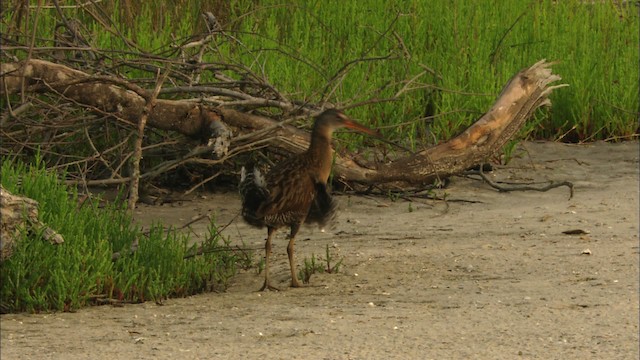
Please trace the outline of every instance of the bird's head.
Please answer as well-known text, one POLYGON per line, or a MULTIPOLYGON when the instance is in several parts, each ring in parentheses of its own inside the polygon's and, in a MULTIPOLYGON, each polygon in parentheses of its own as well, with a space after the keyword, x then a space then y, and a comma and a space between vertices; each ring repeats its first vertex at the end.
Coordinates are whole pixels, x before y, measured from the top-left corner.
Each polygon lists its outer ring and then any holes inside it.
POLYGON ((349 128, 364 133, 375 136, 380 136, 378 132, 356 122, 345 115, 342 111, 335 109, 326 110, 316 117, 315 126, 317 130, 323 129, 326 131, 332 132, 336 129, 341 128, 349 128))

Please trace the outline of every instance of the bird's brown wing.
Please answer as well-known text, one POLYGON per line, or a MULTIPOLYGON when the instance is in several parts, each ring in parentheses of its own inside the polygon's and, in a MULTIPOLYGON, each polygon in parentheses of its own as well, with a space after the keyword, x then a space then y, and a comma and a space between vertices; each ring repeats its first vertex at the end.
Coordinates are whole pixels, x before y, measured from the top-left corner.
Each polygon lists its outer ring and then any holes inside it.
POLYGON ((266 219, 271 218, 276 220, 283 225, 295 222, 303 222, 314 199, 316 190, 315 184, 304 163, 300 158, 297 157, 272 169, 267 176, 267 186, 269 190, 269 199, 263 203, 258 210, 258 214, 266 219))
POLYGON ((321 227, 323 227, 333 220, 336 215, 337 209, 337 204, 328 191, 326 183, 316 182, 315 185, 316 192, 305 222, 309 224, 312 223, 316 223, 321 227))

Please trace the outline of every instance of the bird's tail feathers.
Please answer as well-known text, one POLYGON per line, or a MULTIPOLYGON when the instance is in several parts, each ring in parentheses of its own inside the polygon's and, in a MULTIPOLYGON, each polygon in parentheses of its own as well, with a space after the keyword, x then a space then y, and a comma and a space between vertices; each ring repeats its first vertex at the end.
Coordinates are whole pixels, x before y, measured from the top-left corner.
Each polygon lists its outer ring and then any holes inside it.
POLYGON ((267 200, 269 193, 266 186, 266 182, 263 175, 257 167, 252 166, 248 169, 242 166, 241 173, 241 180, 239 186, 239 190, 242 201, 242 216, 249 224, 260 227, 264 226, 264 222, 262 218, 257 216, 257 210, 263 202, 267 200))

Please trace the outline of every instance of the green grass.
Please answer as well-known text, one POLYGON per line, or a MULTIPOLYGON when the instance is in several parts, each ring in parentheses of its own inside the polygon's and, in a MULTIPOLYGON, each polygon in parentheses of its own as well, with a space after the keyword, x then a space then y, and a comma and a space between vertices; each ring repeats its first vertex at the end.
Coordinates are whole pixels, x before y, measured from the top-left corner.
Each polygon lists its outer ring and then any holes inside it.
MULTIPOLYGON (((311 2, 298 6, 275 1, 262 2, 253 7, 254 17, 243 20, 241 30, 261 35, 240 37, 247 50, 240 55, 246 65, 259 56, 265 73, 276 86, 320 102, 325 83, 349 60, 388 55, 392 58, 386 61, 357 63, 345 77, 330 101, 340 103, 350 99, 365 100, 383 84, 398 82, 422 71, 421 64, 436 71, 422 80, 425 88, 411 93, 398 102, 373 105, 354 110, 354 114, 376 126, 385 127, 398 138, 407 139, 414 145, 428 139, 428 132, 433 132, 438 140, 448 139, 456 134, 489 108, 508 79, 518 71, 542 58, 561 61, 553 68, 572 87, 556 91, 552 96, 554 107, 538 119, 535 127, 527 129, 532 137, 554 139, 575 126, 577 140, 598 139, 633 134, 637 126, 638 88, 638 18, 635 7, 619 9, 610 3, 588 5, 580 1, 479 1, 371 1, 364 3, 357 1, 333 1, 311 2), (289 54, 265 49, 278 47, 306 60, 314 66, 291 60, 289 54), (424 120, 428 115, 436 118, 424 120)), ((390 96, 400 87, 392 86, 378 96, 390 96)))
MULTIPOLYGON (((210 62, 226 61, 242 63, 264 77, 291 98, 319 103, 327 101, 340 105, 393 96, 403 85, 402 81, 430 68, 411 91, 396 102, 378 103, 352 109, 348 112, 371 126, 382 128, 388 137, 400 139, 409 146, 419 147, 451 138, 488 110, 506 81, 519 70, 543 58, 561 61, 553 69, 572 87, 556 90, 551 97, 553 108, 543 111, 521 135, 539 139, 585 141, 631 136, 637 128, 638 108, 638 12, 634 6, 618 6, 613 2, 587 2, 576 0, 435 1, 333 0, 299 2, 234 0, 227 2, 216 0, 172 0, 159 5, 142 2, 125 6, 119 0, 102 5, 111 27, 132 40, 135 46, 126 45, 116 33, 109 33, 84 10, 66 10, 67 16, 76 16, 86 24, 94 46, 111 51, 113 65, 125 58, 137 58, 142 53, 171 55, 173 39, 185 39, 204 28, 199 12, 206 10, 215 12, 230 37, 220 36, 217 51, 207 52, 204 60, 210 62), (355 61, 344 71, 340 72, 348 61, 355 61), (362 60, 387 56, 384 60, 362 60)), ((56 19, 55 10, 41 8, 36 32, 38 45, 49 44, 56 19)), ((133 79, 147 78, 151 88, 154 74, 126 67, 117 68, 133 79)), ((10 29, 12 12, 5 11, 1 31, 10 29)), ((35 18, 32 11, 30 21, 23 23, 25 44, 30 39, 28 30, 35 18)), ((211 79, 211 74, 204 73, 203 82, 211 79)))
POLYGON ((226 288, 229 278, 235 274, 238 257, 228 246, 228 240, 220 236, 212 221, 209 239, 203 243, 200 254, 193 256, 196 247, 189 245, 189 238, 159 224, 152 227, 148 235, 143 234, 140 228, 134 224, 125 209, 117 205, 109 205, 104 208, 98 207, 96 199, 79 206, 77 192, 72 188, 60 184, 55 173, 46 172, 38 161, 31 167, 5 160, 2 164, 2 185, 11 192, 33 198, 39 202, 39 219, 62 235, 66 242, 53 246, 39 235, 24 232, 11 257, 0 265, 1 273, 0 305, 3 311, 17 312, 22 311, 34 312, 55 310, 70 311, 84 306, 112 301, 123 302, 161 301, 169 297, 185 296, 206 291, 220 291, 226 288), (131 252, 131 244, 136 238, 139 243, 137 251, 131 252), (113 251, 123 255, 112 262, 113 251))

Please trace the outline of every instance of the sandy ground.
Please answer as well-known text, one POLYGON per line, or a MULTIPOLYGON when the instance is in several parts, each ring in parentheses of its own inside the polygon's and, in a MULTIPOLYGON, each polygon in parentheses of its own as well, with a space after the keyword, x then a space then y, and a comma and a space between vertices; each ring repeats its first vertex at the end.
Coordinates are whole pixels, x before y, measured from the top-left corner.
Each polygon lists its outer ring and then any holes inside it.
MULTIPOLYGON (((254 269, 238 275, 227 292, 204 294, 183 299, 170 299, 162 306, 150 303, 120 307, 103 306, 84 309, 76 313, 2 315, 1 320, 1 359, 449 359, 638 359, 639 284, 638 141, 619 144, 566 145, 551 143, 524 143, 525 154, 492 174, 496 180, 516 181, 569 180, 575 183, 575 197, 569 201, 566 187, 549 191, 499 193, 478 181, 456 177, 447 191, 449 202, 415 199, 412 203, 381 198, 339 196, 341 211, 335 227, 326 232, 303 228, 297 243, 298 263, 313 253, 323 254, 328 243, 335 259, 344 259, 340 273, 313 275, 309 287, 290 289, 284 230, 274 244, 273 281, 284 291, 263 293, 257 292, 264 278, 254 269), (562 231, 581 229, 589 234, 567 235, 562 231)), ((212 195, 180 204, 141 208, 138 217, 144 224, 156 219, 180 225, 201 213, 214 213, 223 224, 238 213, 239 201, 235 194, 212 195)), ((237 221, 226 229, 226 234, 253 247, 261 247, 266 234, 237 221)), ((195 224, 198 233, 206 224, 195 224)))

